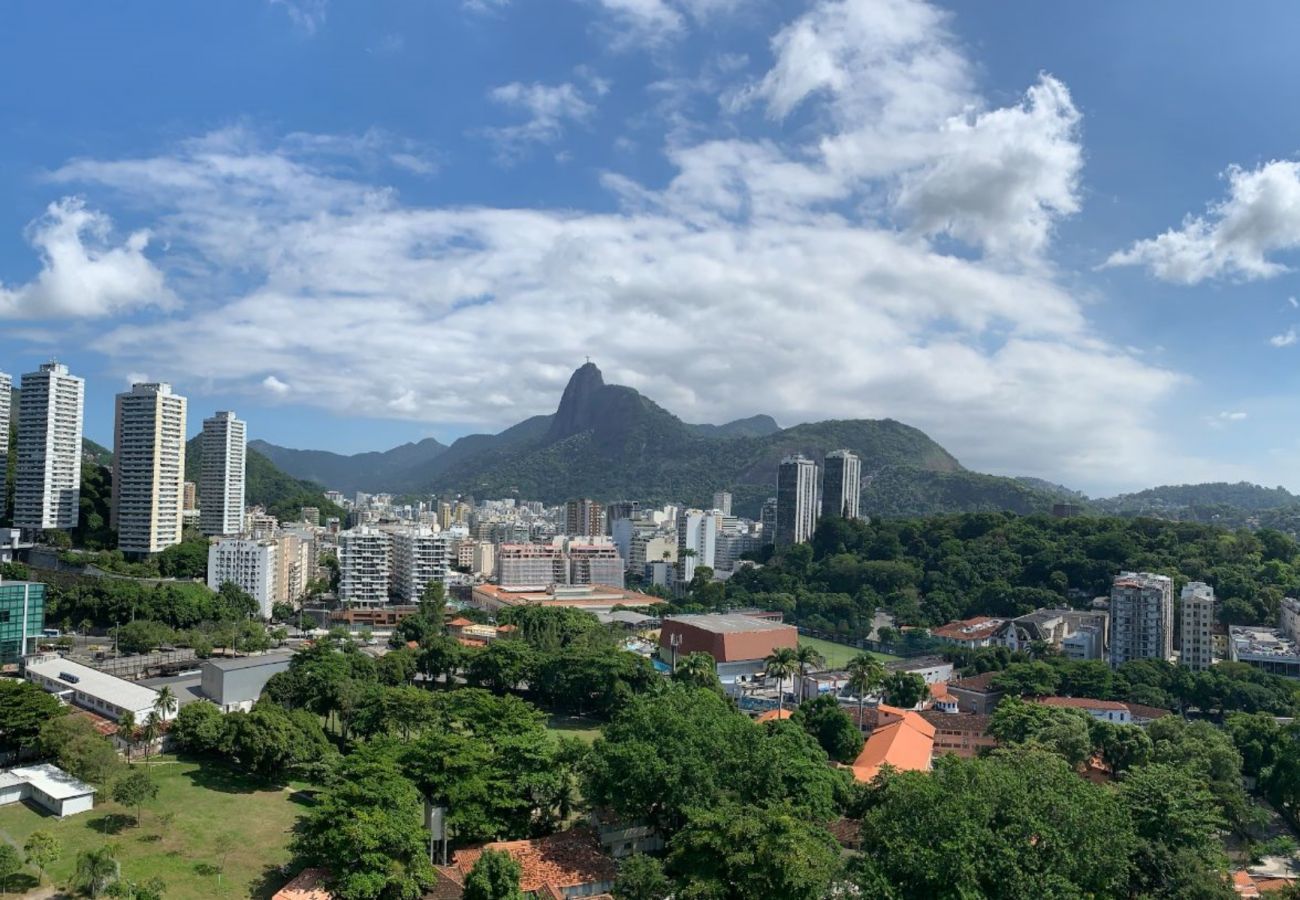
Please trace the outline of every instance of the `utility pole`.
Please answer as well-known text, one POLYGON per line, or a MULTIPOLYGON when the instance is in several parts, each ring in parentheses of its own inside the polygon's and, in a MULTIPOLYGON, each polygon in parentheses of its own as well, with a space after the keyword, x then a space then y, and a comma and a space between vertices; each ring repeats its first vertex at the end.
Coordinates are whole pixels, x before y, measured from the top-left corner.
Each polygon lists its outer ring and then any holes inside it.
POLYGON ((672 674, 675 675, 677 663, 678 648, 680 645, 682 636, 679 632, 670 635, 670 647, 672 655, 672 674))

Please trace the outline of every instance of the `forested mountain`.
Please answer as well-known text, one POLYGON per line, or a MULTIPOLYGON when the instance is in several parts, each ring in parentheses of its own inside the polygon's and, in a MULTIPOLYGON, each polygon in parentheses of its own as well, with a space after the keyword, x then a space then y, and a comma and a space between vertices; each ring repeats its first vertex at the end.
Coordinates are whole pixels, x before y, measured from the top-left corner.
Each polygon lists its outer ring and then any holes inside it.
POLYGON ((1134 493, 1093 501, 1101 511, 1115 514, 1174 512, 1190 508, 1224 506, 1251 512, 1300 505, 1300 497, 1291 493, 1282 487, 1268 488, 1246 482, 1231 483, 1216 482, 1212 483, 1159 486, 1134 493))
POLYGON ((435 459, 447 450, 446 446, 431 437, 418 442, 405 444, 382 452, 376 451, 347 455, 325 451, 290 449, 259 440, 250 441, 249 448, 263 455, 280 469, 296 478, 315 482, 346 494, 352 494, 358 491, 379 491, 391 479, 412 468, 435 459))
MULTIPOLYGON (((321 510, 321 517, 343 516, 343 511, 326 499, 320 485, 307 480, 297 479, 278 469, 273 462, 250 446, 246 454, 246 467, 245 502, 249 505, 262 505, 270 513, 284 520, 297 520, 302 506, 314 506, 321 510)), ((186 442, 186 479, 199 485, 202 465, 201 435, 186 442)), ((200 492, 199 503, 203 499, 200 492)))
MULTIPOLYGON (((922 514, 927 512, 1006 509, 1025 512, 1049 508, 1051 497, 1009 479, 966 472, 953 456, 917 429, 892 420, 832 420, 781 429, 770 416, 759 415, 718 426, 688 424, 633 389, 605 383, 599 369, 589 362, 574 373, 554 415, 532 417, 496 435, 469 435, 401 472, 386 464, 383 473, 340 472, 340 482, 323 481, 330 486, 408 493, 469 493, 479 497, 518 496, 556 503, 574 496, 706 503, 715 490, 731 490, 737 512, 755 516, 763 500, 774 493, 777 467, 782 456, 798 452, 819 459, 832 449, 849 448, 863 456, 864 474, 877 476, 867 494, 869 511, 876 515, 922 514)), ((301 476, 315 456, 295 456, 276 448, 267 452, 291 473, 301 476)), ((323 455, 333 462, 361 458, 323 455)), ((390 462, 395 451, 372 455, 390 462)))

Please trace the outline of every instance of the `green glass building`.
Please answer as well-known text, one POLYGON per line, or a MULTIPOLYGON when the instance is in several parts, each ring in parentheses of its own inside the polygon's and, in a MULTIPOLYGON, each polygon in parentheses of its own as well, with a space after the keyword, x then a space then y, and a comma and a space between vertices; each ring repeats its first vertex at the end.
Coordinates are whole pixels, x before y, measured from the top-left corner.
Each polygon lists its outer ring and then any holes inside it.
POLYGON ((46 585, 35 582, 0 580, 0 665, 17 664, 23 656, 35 653, 44 628, 44 612, 46 592, 46 585))

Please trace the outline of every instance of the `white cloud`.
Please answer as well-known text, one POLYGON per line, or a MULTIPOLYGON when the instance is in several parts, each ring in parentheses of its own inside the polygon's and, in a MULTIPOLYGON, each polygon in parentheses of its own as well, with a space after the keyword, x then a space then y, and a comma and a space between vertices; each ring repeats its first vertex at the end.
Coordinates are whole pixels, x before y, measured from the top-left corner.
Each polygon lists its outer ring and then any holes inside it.
MULTIPOLYGON (((171 380, 267 393, 353 415, 405 418, 455 428, 492 429, 552 408, 571 370, 590 353, 611 380, 635 386, 689 421, 721 421, 762 410, 787 423, 832 417, 894 417, 923 428, 976 468, 1042 475, 1083 485, 1113 484, 1119 471, 1138 483, 1191 468, 1154 425, 1153 410, 1184 382, 1184 377, 1095 335, 1084 310, 1042 262, 1054 221, 1077 208, 1078 118, 1063 84, 1045 76, 1015 106, 986 108, 941 13, 918 1, 823 0, 776 42, 778 62, 739 102, 760 103, 778 119, 807 105, 810 121, 786 135, 675 140, 664 151, 674 174, 664 186, 606 173, 624 205, 613 213, 554 208, 426 207, 405 204, 370 167, 355 164, 327 138, 270 141, 235 127, 146 158, 73 161, 54 180, 92 187, 152 216, 151 225, 169 245, 168 274, 190 301, 183 316, 126 322, 105 331, 96 346, 118 365, 146 366, 171 380), (949 234, 985 252, 963 255, 940 252, 930 239, 949 234), (980 194, 984 183, 1000 184, 1009 197, 980 194)), ((592 95, 575 86, 504 85, 496 98, 528 113, 523 143, 555 142, 569 124, 592 115, 592 95)))
POLYGON ((1285 332, 1274 336, 1270 338, 1269 342, 1272 346, 1280 348, 1290 346, 1296 343, 1297 339, 1297 332, 1295 328, 1291 327, 1285 332))
POLYGON ((151 306, 170 306, 175 302, 162 273, 144 253, 151 237, 148 229, 133 232, 116 244, 112 241, 112 222, 106 215, 87 208, 81 198, 67 197, 48 206, 45 215, 30 225, 27 238, 41 256, 42 268, 36 278, 24 284, 8 287, 0 282, 0 319, 60 319, 101 316, 151 306))
MULTIPOLYGON (((488 94, 491 100, 506 107, 526 113, 528 118, 520 124, 486 129, 484 133, 496 143, 500 159, 504 162, 513 162, 526 154, 533 144, 552 144, 561 139, 568 124, 586 121, 595 112, 595 106, 574 83, 567 82, 556 85, 533 83, 512 82, 495 88, 488 94)), ((602 80, 594 80, 591 91, 597 97, 608 91, 608 83, 602 80)))
POLYGON ((1205 417, 1207 424, 1216 429, 1231 425, 1248 419, 1248 414, 1243 411, 1221 411, 1217 415, 1205 417))
POLYGON ((327 16, 329 0, 270 0, 271 6, 283 8, 295 28, 307 36, 313 36, 324 23, 327 16))
POLYGON ((1293 308, 1300 308, 1300 301, 1297 301, 1296 297, 1292 296, 1288 296, 1287 300, 1289 305, 1293 308))
POLYGON ((1300 247, 1300 162, 1273 160, 1251 171, 1233 165, 1224 174, 1229 186, 1227 198, 1209 206, 1205 216, 1187 217, 1179 229, 1170 229, 1159 236, 1135 242, 1129 249, 1111 254, 1104 266, 1144 266, 1160 280, 1191 286, 1209 278, 1232 276, 1249 280, 1273 277, 1289 270, 1269 256, 1300 247))

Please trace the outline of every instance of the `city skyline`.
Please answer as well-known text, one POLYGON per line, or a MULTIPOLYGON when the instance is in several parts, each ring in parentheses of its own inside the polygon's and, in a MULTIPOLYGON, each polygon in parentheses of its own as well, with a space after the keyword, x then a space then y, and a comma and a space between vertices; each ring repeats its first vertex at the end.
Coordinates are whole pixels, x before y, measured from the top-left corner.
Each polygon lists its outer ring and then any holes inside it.
POLYGON ((81 45, 109 91, 140 96, 127 128, 64 74, 40 81, 14 103, 15 140, 0 150, 0 182, 13 200, 0 215, 0 368, 25 372, 55 352, 88 379, 86 434, 106 443, 111 396, 134 381, 167 379, 205 408, 238 408, 267 441, 347 453, 500 428, 546 410, 584 355, 688 421, 715 423, 763 412, 785 424, 829 418, 895 418, 923 429, 975 470, 1045 477, 1097 495, 1166 482, 1246 479, 1296 488, 1297 320, 1289 218, 1261 220, 1262 205, 1296 181, 1294 126, 1261 103, 1240 104, 1263 83, 1289 97, 1298 64, 1286 44, 1300 11, 1270 3, 1247 25, 1225 9, 1186 10, 1171 3, 1062 13, 1022 1, 980 11, 919 2, 709 3, 655 0, 648 16, 614 3, 398 5, 379 14, 347 4, 237 1, 221 11, 181 8, 153 18, 100 9, 72 19, 38 7, 4 13, 0 63, 15 82, 49 41, 81 45), (170 59, 170 78, 142 81, 119 54, 170 59), (1211 52, 1235 62, 1210 76, 1200 63, 1211 52), (1174 29, 1176 39, 1154 51, 1142 35, 1174 29), (1159 114, 1129 89, 1136 82, 1161 98, 1159 114), (205 34, 205 52, 186 54, 194 33, 205 34), (1186 122, 1230 122, 1189 135, 1186 122), (541 28, 564 53, 536 45, 541 28), (571 326, 537 340, 556 319, 571 326))

